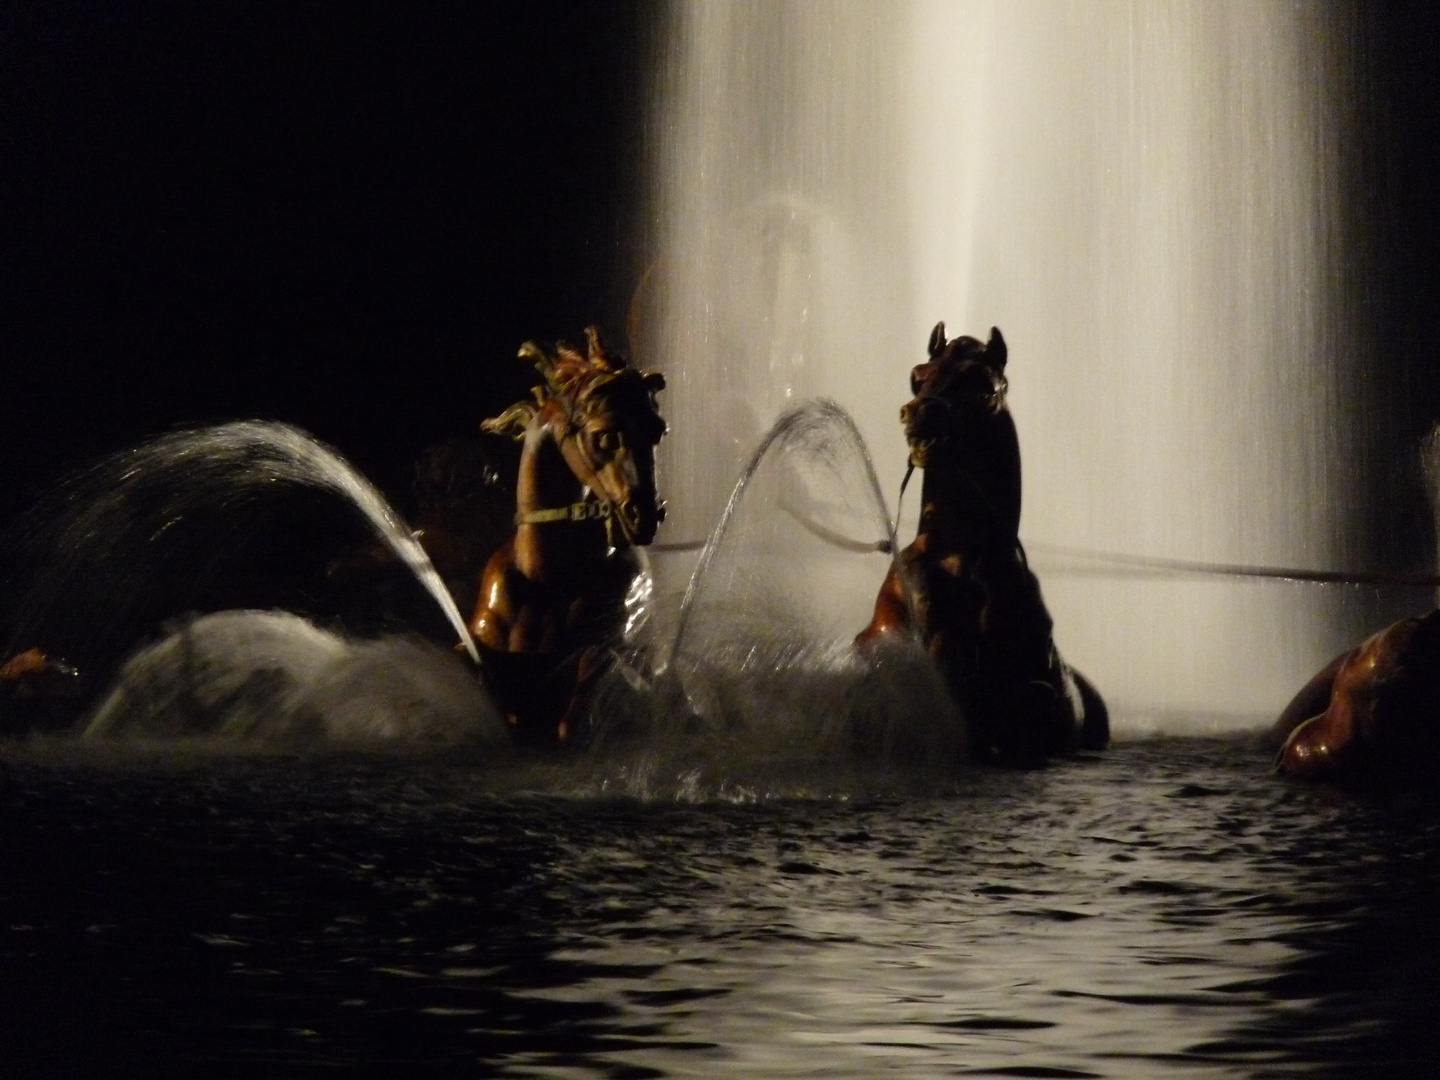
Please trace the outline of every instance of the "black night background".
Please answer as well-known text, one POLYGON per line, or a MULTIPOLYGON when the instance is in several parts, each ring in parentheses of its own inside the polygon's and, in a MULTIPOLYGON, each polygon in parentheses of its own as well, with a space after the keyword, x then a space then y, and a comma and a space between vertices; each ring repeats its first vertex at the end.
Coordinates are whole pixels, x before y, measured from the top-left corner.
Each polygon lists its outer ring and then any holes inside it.
POLYGON ((541 2, 497 4, 7 4, 0 13, 0 392, 4 453, 0 505, 12 513, 64 470, 171 426, 250 416, 291 421, 338 447, 403 502, 411 460, 424 445, 463 431, 526 389, 533 374, 513 357, 523 339, 573 337, 590 321, 622 336, 625 307, 644 260, 640 196, 645 52, 651 6, 541 2))

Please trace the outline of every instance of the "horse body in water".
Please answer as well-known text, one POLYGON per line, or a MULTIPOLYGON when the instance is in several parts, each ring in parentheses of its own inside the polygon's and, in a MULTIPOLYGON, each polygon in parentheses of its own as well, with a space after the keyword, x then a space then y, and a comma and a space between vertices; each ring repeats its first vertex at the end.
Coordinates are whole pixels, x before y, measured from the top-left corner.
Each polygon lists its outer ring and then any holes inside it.
POLYGON ((511 435, 521 441, 514 534, 491 556, 482 573, 470 629, 480 647, 486 680, 519 741, 544 745, 574 739, 587 686, 600 671, 604 647, 623 627, 626 599, 638 568, 633 549, 650 543, 665 512, 654 487, 654 449, 667 428, 654 402, 665 381, 659 373, 637 371, 603 346, 594 328, 588 328, 584 354, 561 343, 552 351, 528 342, 519 357, 533 363, 545 379, 527 399, 481 425, 487 432, 511 435))
POLYGON ((1275 769, 1286 775, 1358 786, 1431 782, 1432 764, 1440 747, 1440 610, 1422 616, 1404 619, 1376 633, 1355 648, 1342 653, 1317 673, 1286 707, 1271 731, 1280 745, 1275 769))
POLYGON ((916 632, 941 670, 966 719, 971 753, 980 760, 1022 767, 1040 766, 1047 756, 1075 749, 1101 749, 1109 743, 1108 714, 1102 699, 1090 683, 1062 661, 1053 643, 1052 622, 1018 536, 1021 507, 1021 475, 1018 436, 1006 403, 1006 344, 996 328, 986 345, 968 336, 946 341, 943 322, 931 333, 928 361, 912 369, 912 399, 901 410, 912 467, 924 470, 920 523, 915 540, 901 552, 879 591, 871 623, 856 638, 861 648, 893 632, 916 632))

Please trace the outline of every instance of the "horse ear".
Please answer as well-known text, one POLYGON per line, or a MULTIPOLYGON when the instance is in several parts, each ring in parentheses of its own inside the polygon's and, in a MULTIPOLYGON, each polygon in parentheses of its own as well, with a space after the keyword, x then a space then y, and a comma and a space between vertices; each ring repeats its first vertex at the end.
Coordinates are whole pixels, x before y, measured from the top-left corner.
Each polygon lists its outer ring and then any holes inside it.
POLYGON ((624 369, 626 365, 625 357, 606 351, 598 326, 591 325, 584 328, 587 342, 587 359, 592 367, 605 371, 618 371, 624 369))
POLYGON ((542 346, 533 341, 526 341, 519 348, 517 356, 520 360, 531 363, 543 377, 547 386, 554 393, 563 392, 554 369, 555 357, 542 346))
POLYGON ((1003 372, 1008 356, 1008 351, 1006 343, 998 327, 992 327, 986 349, 986 363, 997 372, 1003 372))
POLYGON ((935 325, 929 338, 928 349, 929 354, 932 358, 938 355, 946 346, 945 327, 944 321, 940 321, 935 325))

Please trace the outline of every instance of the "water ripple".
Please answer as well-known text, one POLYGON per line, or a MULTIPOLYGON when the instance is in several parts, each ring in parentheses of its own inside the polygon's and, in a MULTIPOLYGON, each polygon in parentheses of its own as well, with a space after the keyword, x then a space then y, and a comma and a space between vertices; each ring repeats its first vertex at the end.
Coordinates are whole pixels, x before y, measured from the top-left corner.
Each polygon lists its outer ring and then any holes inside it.
POLYGON ((1098 760, 1060 764, 1039 774, 986 774, 951 795, 689 804, 487 791, 484 764, 290 756, 101 761, 12 752, 0 758, 0 808, 13 826, 0 834, 0 1051, 9 1075, 44 1076, 128 1061, 157 1072, 219 1067, 304 1076, 362 1065, 425 1074, 762 1077, 911 1075, 1265 1077, 1410 1075, 1440 1052, 1440 937, 1430 907, 1440 881, 1440 820, 1427 810, 1352 800, 1270 778, 1262 750, 1242 738, 1134 740, 1098 760))

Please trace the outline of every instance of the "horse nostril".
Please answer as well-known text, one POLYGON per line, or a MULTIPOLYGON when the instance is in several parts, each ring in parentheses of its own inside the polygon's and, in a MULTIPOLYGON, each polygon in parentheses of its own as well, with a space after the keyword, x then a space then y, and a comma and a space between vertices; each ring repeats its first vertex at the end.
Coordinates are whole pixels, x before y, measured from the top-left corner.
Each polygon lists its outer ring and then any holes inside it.
POLYGON ((656 511, 656 517, 657 523, 662 523, 666 520, 667 504, 662 500, 657 502, 656 511))

